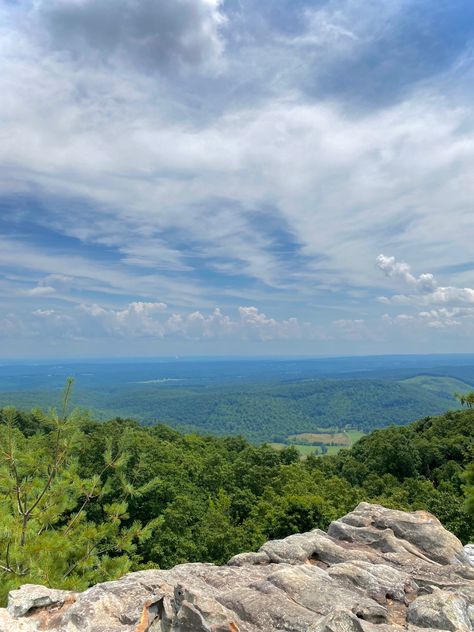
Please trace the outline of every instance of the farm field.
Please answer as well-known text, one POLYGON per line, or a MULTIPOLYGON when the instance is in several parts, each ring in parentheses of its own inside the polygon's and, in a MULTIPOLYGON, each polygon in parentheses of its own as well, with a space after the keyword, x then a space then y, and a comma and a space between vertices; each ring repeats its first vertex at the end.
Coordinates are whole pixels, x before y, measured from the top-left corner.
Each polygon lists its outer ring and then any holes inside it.
POLYGON ((335 432, 333 433, 327 432, 321 433, 303 433, 289 436, 288 439, 290 442, 314 445, 321 443, 326 444, 324 445, 333 444, 347 446, 351 444, 351 439, 345 432, 335 432))
POLYGON ((271 446, 277 449, 283 449, 289 446, 295 446, 303 457, 310 455, 337 454, 343 448, 349 448, 366 433, 356 430, 349 430, 342 432, 332 432, 304 433, 288 436, 288 443, 278 442, 269 443, 271 446))

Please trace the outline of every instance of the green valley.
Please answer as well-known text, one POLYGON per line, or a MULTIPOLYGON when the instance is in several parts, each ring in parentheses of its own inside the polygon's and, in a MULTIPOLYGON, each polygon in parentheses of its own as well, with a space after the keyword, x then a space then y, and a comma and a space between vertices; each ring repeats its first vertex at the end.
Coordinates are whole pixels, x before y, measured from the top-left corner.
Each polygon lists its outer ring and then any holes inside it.
MULTIPOLYGON (((339 431, 349 430, 367 433, 373 429, 394 424, 405 424, 420 416, 436 414, 459 405, 453 397, 454 390, 469 390, 465 383, 442 377, 419 376, 401 380, 390 378, 377 379, 369 378, 360 379, 322 378, 287 381, 253 382, 240 385, 233 383, 222 385, 205 384, 201 386, 161 383, 125 383, 112 387, 105 385, 99 388, 83 387, 78 379, 73 400, 75 405, 91 410, 96 418, 105 419, 115 416, 136 419, 147 425, 162 422, 181 430, 222 435, 241 435, 254 442, 287 443, 291 436, 335 429, 339 431)), ((44 389, 40 391, 30 390, 0 392, 0 406, 11 405, 26 409, 36 406, 48 407, 57 401, 58 391, 44 389)))

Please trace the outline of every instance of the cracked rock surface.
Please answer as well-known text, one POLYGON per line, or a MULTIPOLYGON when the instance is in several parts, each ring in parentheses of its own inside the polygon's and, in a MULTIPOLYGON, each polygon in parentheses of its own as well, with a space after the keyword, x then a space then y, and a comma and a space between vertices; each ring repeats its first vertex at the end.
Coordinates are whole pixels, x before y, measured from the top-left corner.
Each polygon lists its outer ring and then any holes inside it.
POLYGON ((222 567, 206 564, 183 564, 168 570, 147 570, 129 574, 119 580, 96 585, 80 594, 30 585, 26 585, 10 593, 8 608, 0 610, 0 632, 223 632, 399 632, 474 631, 474 563, 469 545, 464 549, 460 541, 443 527, 435 517, 424 511, 406 513, 362 502, 354 511, 331 524, 327 533, 317 530, 265 543, 258 552, 237 555, 222 567))

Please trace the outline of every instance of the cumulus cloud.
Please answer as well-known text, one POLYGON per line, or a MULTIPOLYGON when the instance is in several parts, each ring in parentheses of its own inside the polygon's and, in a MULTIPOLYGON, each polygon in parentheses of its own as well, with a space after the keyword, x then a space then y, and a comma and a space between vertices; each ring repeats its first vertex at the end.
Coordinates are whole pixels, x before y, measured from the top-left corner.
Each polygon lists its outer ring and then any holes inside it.
POLYGON ((389 257, 382 254, 377 257, 377 265, 388 277, 396 279, 416 292, 415 294, 396 294, 391 297, 384 296, 379 298, 380 302, 384 303, 413 304, 422 304, 426 305, 435 304, 448 304, 465 303, 474 304, 474 289, 467 287, 462 288, 451 286, 444 287, 439 285, 433 274, 429 273, 425 273, 415 276, 411 273, 410 266, 404 262, 399 262, 392 256, 389 257))
POLYGON ((401 280, 406 284, 412 286, 421 292, 432 292, 436 289, 437 283, 432 273, 424 273, 416 277, 410 272, 410 267, 407 263, 398 261, 392 256, 387 256, 380 254, 377 258, 377 265, 387 276, 401 280))
POLYGON ((78 57, 89 61, 130 62, 146 70, 176 67, 184 65, 214 65, 223 51, 223 43, 219 31, 224 21, 220 8, 220 0, 104 0, 40 0, 35 6, 35 14, 46 30, 49 44, 56 49, 69 52, 78 57))
POLYGON ((121 309, 106 308, 97 304, 82 304, 67 313, 57 309, 38 309, 33 311, 33 318, 47 326, 51 326, 64 337, 90 337, 105 336, 119 338, 167 338, 171 337, 189 340, 204 340, 230 338, 262 341, 299 339, 304 335, 311 335, 310 324, 301 324, 295 317, 281 320, 269 317, 254 306, 240 306, 236 318, 226 314, 218 307, 208 314, 198 310, 190 312, 170 312, 167 305, 161 302, 144 302, 136 301, 121 309))
POLYGON ((149 336, 162 337, 164 334, 163 324, 156 317, 167 309, 167 304, 160 302, 131 302, 126 308, 119 310, 107 309, 95 304, 90 305, 84 304, 80 305, 79 309, 94 323, 95 321, 108 335, 123 335, 147 337, 149 336))
POLYGON ((392 326, 403 327, 437 329, 460 329, 466 332, 471 331, 474 326, 474 308, 464 307, 457 307, 447 308, 441 307, 417 312, 410 314, 403 313, 393 316, 385 313, 382 318, 384 323, 392 326))

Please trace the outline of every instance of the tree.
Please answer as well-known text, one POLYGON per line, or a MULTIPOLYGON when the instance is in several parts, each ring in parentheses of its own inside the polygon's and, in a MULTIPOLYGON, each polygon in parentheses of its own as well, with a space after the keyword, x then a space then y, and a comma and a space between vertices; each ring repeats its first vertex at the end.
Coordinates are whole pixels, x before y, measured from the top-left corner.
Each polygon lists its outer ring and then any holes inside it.
POLYGON ((466 470, 465 477, 465 482, 466 508, 468 512, 472 515, 474 515, 474 462, 472 462, 466 470))
POLYGON ((474 406, 474 391, 468 391, 470 392, 462 393, 455 393, 454 395, 456 399, 460 402, 462 406, 466 406, 469 408, 473 408, 474 406))
POLYGON ((332 506, 323 498, 317 495, 310 493, 301 495, 297 494, 286 493, 283 497, 275 501, 273 511, 269 513, 267 530, 270 538, 283 538, 290 534, 295 533, 306 532, 316 528, 326 529, 331 521, 337 517, 334 515, 332 506))
POLYGON ((387 473, 391 474, 400 480, 408 477, 417 476, 421 465, 421 459, 414 440, 415 436, 411 429, 404 427, 390 427, 386 429, 375 431, 370 435, 361 438, 359 442, 355 444, 351 451, 351 455, 360 462, 365 464, 372 471, 380 475, 387 473))
POLYGON ((89 478, 79 476, 74 450, 83 438, 80 427, 80 416, 67 414, 73 380, 68 380, 64 394, 62 409, 59 415, 54 411, 43 418, 43 428, 50 428, 49 432, 38 432, 27 437, 15 426, 15 410, 5 410, 5 420, 0 430, 0 600, 4 599, 9 590, 25 583, 39 583, 60 588, 83 589, 90 584, 119 576, 128 571, 132 564, 136 541, 149 536, 149 529, 143 529, 138 522, 125 529, 122 524, 127 517, 127 504, 124 497, 119 501, 101 504, 102 518, 99 524, 88 519, 88 511, 93 504, 105 499, 108 489, 110 472, 119 473, 126 462, 126 455, 113 453, 110 448, 106 449, 101 470, 89 478))

